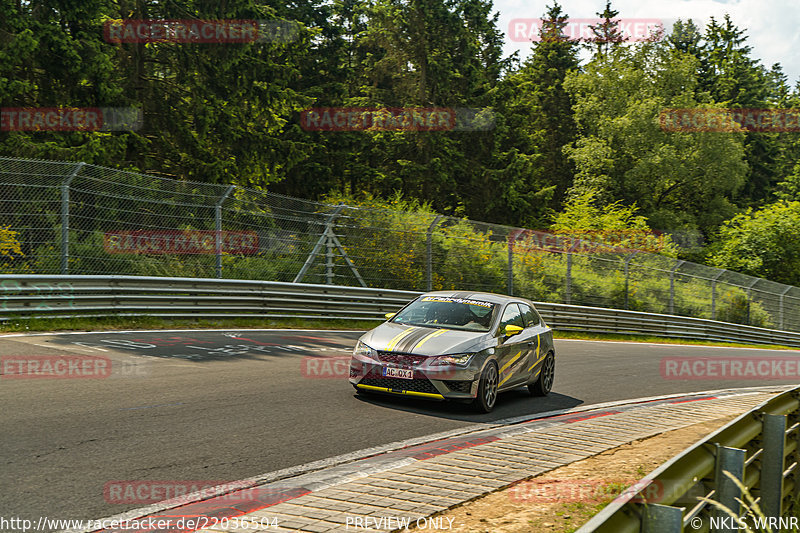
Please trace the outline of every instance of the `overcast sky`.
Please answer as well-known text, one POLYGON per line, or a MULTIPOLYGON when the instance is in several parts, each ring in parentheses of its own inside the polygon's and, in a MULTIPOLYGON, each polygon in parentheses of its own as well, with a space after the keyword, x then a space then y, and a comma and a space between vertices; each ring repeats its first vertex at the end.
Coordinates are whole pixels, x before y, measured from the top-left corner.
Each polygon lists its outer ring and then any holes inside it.
MULTIPOLYGON (((704 26, 712 16, 721 21, 728 12, 737 28, 746 30, 747 42, 752 48, 752 55, 768 68, 775 63, 781 63, 792 87, 800 76, 800 0, 612 0, 612 8, 618 11, 620 18, 663 19, 671 22, 678 18, 685 19, 691 18, 700 26, 704 26)), ((499 26, 506 34, 505 53, 511 53, 515 50, 520 50, 520 58, 524 59, 530 54, 530 43, 512 41, 509 32, 509 23, 514 19, 534 19, 542 17, 552 0, 494 0, 494 9, 500 13, 499 26)), ((578 19, 595 18, 597 12, 604 10, 605 0, 559 0, 563 11, 571 18, 578 19)))

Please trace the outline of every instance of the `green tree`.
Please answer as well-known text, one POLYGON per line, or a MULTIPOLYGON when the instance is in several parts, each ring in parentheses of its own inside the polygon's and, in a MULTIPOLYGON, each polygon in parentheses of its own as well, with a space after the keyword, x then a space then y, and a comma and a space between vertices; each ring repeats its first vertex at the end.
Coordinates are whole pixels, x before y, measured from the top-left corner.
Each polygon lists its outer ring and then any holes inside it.
MULTIPOLYGON (((721 23, 712 18, 703 35, 704 45, 699 52, 701 58, 700 89, 709 93, 713 101, 724 107, 745 108, 763 108, 777 103, 780 99, 780 72, 768 72, 752 55, 752 49, 747 43, 746 31, 737 27, 728 14, 721 23)), ((779 178, 778 173, 779 143, 778 134, 771 133, 749 132, 745 135, 745 154, 748 170, 738 201, 741 205, 755 205, 769 198, 779 178)))
POLYGON ((615 18, 619 15, 619 12, 611 7, 611 1, 607 0, 605 8, 602 12, 598 12, 597 16, 603 20, 595 25, 591 25, 590 28, 594 36, 587 41, 594 45, 594 58, 599 59, 603 57, 611 51, 616 49, 624 40, 624 36, 619 29, 619 19, 615 18))
POLYGON ((555 214, 550 229, 555 233, 563 234, 620 247, 661 253, 665 255, 676 255, 678 250, 668 235, 658 235, 650 229, 646 217, 638 214, 639 208, 635 205, 625 205, 620 201, 602 205, 598 198, 598 190, 587 189, 566 201, 562 211, 555 214))
POLYGON ((800 285, 800 236, 796 230, 800 225, 800 201, 780 201, 756 210, 749 209, 744 213, 737 215, 723 225, 709 255, 709 261, 712 265, 792 285, 800 285))
MULTIPOLYGON (((556 1, 543 16, 541 40, 533 43, 532 52, 519 71, 508 77, 514 88, 513 100, 519 106, 527 105, 528 111, 520 130, 515 130, 530 138, 535 139, 538 156, 536 164, 547 186, 554 187, 552 198, 545 206, 554 210, 558 209, 573 181, 574 165, 564 152, 564 148, 575 140, 577 132, 572 109, 574 102, 563 86, 564 80, 569 72, 578 70, 579 64, 577 43, 564 34, 563 30, 568 23, 568 15, 563 12, 560 6, 556 1)), ((519 139, 520 147, 524 146, 524 140, 519 139)), ((528 150, 522 153, 532 153, 528 150)))
MULTIPOLYGON (((136 104, 135 98, 125 91, 124 79, 118 72, 113 47, 102 40, 102 21, 111 9, 110 1, 90 0, 85 2, 0 0, 0 77, 0 106, 5 107, 120 107, 136 104)), ((134 136, 130 134, 101 132, 78 132, 13 131, 0 133, 0 154, 51 159, 69 159, 104 164, 124 159, 127 145, 134 136)))
POLYGON ((734 214, 735 208, 730 200, 743 183, 745 172, 741 134, 720 135, 715 133, 677 133, 665 131, 660 127, 659 114, 666 108, 691 108, 703 104, 705 96, 697 90, 697 59, 689 54, 678 52, 661 42, 646 42, 626 47, 620 47, 605 57, 591 61, 582 72, 566 76, 565 87, 575 100, 575 114, 581 135, 567 150, 577 169, 572 194, 581 194, 590 189, 597 189, 601 202, 608 203, 620 200, 627 205, 637 204, 655 229, 667 231, 699 229, 709 231, 734 214))

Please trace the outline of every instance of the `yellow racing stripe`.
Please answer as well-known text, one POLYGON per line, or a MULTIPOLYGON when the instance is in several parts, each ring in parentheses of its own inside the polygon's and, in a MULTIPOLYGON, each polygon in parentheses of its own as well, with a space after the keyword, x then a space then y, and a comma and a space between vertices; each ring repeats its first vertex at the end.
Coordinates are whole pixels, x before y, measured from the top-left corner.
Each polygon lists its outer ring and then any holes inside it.
POLYGON ((540 336, 538 334, 536 337, 536 343, 537 343, 535 351, 535 355, 536 359, 533 364, 529 367, 527 371, 529 371, 540 362, 542 358, 539 357, 539 354, 541 346, 540 336))
POLYGON ((521 356, 524 351, 525 350, 520 350, 520 352, 518 353, 500 369, 500 374, 501 374, 521 356))
POLYGON ((417 343, 411 351, 413 351, 417 349, 430 339, 446 333, 447 330, 443 329, 440 329, 426 336, 417 343))
POLYGON ((409 327, 409 328, 403 331, 394 337, 388 344, 386 350, 390 351, 404 338, 410 334, 418 328, 413 327, 409 327))

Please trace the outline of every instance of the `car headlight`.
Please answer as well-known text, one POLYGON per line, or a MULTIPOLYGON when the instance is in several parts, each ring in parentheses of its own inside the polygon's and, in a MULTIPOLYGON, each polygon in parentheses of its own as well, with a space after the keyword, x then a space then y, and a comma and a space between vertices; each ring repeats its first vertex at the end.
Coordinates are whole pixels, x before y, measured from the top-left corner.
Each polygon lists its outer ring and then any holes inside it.
POLYGON ((364 343, 360 341, 358 341, 354 349, 353 354, 355 356, 360 356, 372 359, 377 359, 377 351, 364 343))
POLYGON ((467 366, 475 354, 473 353, 467 353, 463 354, 456 354, 436 357, 430 364, 433 366, 453 365, 463 367, 467 366))

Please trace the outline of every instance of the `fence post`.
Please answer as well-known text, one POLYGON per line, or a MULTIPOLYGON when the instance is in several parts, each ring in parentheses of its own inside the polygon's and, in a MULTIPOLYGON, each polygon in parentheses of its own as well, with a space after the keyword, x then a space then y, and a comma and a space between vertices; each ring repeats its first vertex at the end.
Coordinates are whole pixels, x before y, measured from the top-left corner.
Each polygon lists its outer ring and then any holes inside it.
POLYGON ((763 455, 761 470, 760 487, 760 506, 765 516, 770 517, 782 517, 784 457, 785 447, 786 415, 774 415, 766 413, 763 416, 763 437, 762 441, 763 455))
POLYGON ((630 262, 633 258, 639 251, 632 253, 625 261, 624 265, 625 279, 625 309, 628 310, 629 308, 629 266, 630 262))
POLYGON ((508 254, 507 277, 507 293, 509 296, 513 296, 513 240, 509 234, 508 243, 508 254))
POLYGON ((330 236, 332 232, 332 220, 326 227, 326 233, 327 237, 326 242, 326 272, 325 276, 327 285, 332 285, 334 276, 333 270, 334 264, 334 254, 333 252, 334 244, 330 236))
POLYGON ((217 202, 215 206, 215 242, 216 264, 216 277, 221 279, 222 275, 222 214, 221 209, 223 203, 235 188, 235 186, 231 185, 217 202))
POLYGON ((785 295, 793 288, 791 285, 786 287, 786 289, 780 294, 779 301, 779 329, 783 330, 785 329, 784 324, 784 311, 785 295))
MULTIPOLYGON (((730 473, 737 480, 743 483, 744 477, 745 450, 716 445, 715 474, 715 500, 720 504, 726 507, 738 516, 742 515, 739 501, 742 497, 740 489, 724 472, 730 473)), ((715 514, 721 520, 729 515, 720 509, 716 509, 715 514)), ((722 529, 717 531, 726 531, 722 529)))
POLYGON ((669 314, 674 314, 674 277, 675 271, 686 261, 679 260, 670 272, 670 293, 669 310, 669 314))
POLYGON ((79 162, 73 171, 65 180, 61 186, 61 235, 62 239, 61 248, 61 274, 64 275, 68 274, 69 243, 69 188, 72 180, 76 177, 80 170, 85 164, 84 162, 79 162))
POLYGON ((566 304, 571 304, 571 281, 572 259, 572 253, 575 247, 579 245, 581 241, 579 240, 576 242, 571 244, 571 245, 567 250, 567 261, 565 287, 565 298, 566 304))
MULTIPOLYGON (((301 269, 292 282, 297 283, 301 281, 306 273, 321 250, 323 243, 327 245, 329 255, 335 242, 331 242, 333 234, 332 227, 334 220, 345 207, 345 203, 340 203, 332 213, 327 217, 325 224, 325 228, 322 234, 316 243, 301 269)), ((328 273, 326 270, 326 278, 328 273)))
POLYGON ((718 274, 712 280, 712 288, 711 311, 711 319, 716 321, 716 291, 717 279, 722 276, 725 270, 720 270, 718 274))
POLYGON ((746 324, 751 326, 750 314, 751 316, 751 300, 752 288, 757 284, 760 279, 756 277, 753 282, 747 287, 747 291, 746 295, 747 301, 747 307, 746 324))
POLYGON ((434 228, 443 216, 438 214, 428 228, 426 242, 426 268, 427 290, 428 292, 432 291, 432 233, 434 228))

